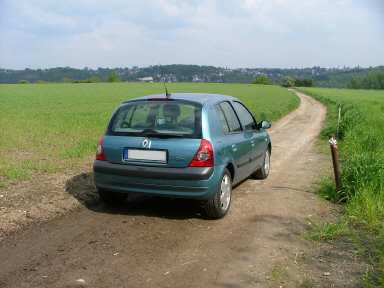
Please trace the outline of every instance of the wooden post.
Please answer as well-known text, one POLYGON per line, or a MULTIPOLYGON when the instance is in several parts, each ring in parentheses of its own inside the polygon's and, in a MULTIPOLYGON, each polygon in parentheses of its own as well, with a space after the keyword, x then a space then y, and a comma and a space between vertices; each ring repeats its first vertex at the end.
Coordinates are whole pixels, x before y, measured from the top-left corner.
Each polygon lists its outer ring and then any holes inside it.
POLYGON ((335 178, 337 192, 341 188, 340 186, 341 178, 339 161, 337 152, 338 150, 337 141, 334 134, 330 134, 332 135, 329 135, 329 140, 332 158, 333 165, 335 178))

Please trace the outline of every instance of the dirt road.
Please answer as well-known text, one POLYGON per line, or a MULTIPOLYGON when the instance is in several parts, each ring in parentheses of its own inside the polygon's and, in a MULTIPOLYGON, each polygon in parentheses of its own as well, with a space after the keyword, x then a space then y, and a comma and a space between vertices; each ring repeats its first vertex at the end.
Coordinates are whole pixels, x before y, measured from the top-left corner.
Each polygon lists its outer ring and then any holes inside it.
MULTIPOLYGON (((0 287, 316 287, 358 287, 357 272, 359 266, 349 253, 332 249, 324 244, 317 244, 303 239, 297 235, 308 230, 314 222, 319 221, 330 213, 332 207, 314 194, 314 182, 324 170, 329 168, 328 156, 318 153, 315 143, 326 116, 326 108, 308 96, 299 94, 302 100, 301 106, 291 114, 274 124, 270 132, 272 143, 271 173, 268 179, 262 181, 249 179, 236 187, 233 192, 233 200, 229 214, 223 220, 208 220, 201 214, 199 204, 192 201, 149 198, 130 199, 124 206, 112 210, 98 202, 46 223, 32 225, 28 228, 5 238, 0 244, 0 287)), ((73 192, 85 176, 80 175, 67 182, 67 193, 77 195, 73 192)))

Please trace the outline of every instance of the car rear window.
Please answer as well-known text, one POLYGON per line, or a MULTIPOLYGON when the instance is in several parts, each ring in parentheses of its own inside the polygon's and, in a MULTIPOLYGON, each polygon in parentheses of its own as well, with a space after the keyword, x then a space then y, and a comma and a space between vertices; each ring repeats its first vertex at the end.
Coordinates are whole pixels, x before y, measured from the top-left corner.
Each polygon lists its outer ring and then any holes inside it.
POLYGON ((110 135, 165 137, 167 137, 201 138, 201 105, 187 102, 177 101, 142 101, 128 103, 121 106, 112 117, 107 133, 110 135))

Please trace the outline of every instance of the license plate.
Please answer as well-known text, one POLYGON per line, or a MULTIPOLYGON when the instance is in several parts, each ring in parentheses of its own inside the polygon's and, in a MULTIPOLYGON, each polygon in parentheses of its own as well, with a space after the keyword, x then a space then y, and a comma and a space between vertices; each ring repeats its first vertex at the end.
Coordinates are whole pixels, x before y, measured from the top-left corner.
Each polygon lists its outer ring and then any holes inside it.
POLYGON ((147 162, 156 163, 167 163, 167 151, 165 150, 158 150, 138 149, 124 149, 123 158, 124 160, 129 161, 147 162))

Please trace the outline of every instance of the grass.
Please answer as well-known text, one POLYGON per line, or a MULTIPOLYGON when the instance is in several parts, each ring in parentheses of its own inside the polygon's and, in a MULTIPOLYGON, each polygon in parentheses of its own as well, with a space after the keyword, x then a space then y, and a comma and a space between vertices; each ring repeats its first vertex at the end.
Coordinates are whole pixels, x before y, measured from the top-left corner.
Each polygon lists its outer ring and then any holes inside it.
POLYGON ((283 271, 283 264, 280 262, 276 262, 272 269, 268 274, 269 279, 271 279, 272 283, 269 284, 268 287, 280 287, 289 280, 289 276, 287 272, 283 271))
POLYGON ((297 287, 302 288, 310 288, 315 287, 314 281, 313 280, 309 278, 305 278, 302 283, 297 287))
MULTIPOLYGON (((37 174, 71 172, 81 168, 95 152, 96 145, 105 128, 112 113, 117 106, 126 100, 144 95, 164 93, 164 87, 162 83, 100 83, 96 84, 56 84, 34 85, 0 85, 0 175, 1 187, 5 187, 7 179, 27 180, 37 174)), ((169 92, 202 92, 233 95, 244 101, 249 107, 258 120, 266 119, 274 121, 295 109, 299 104, 299 98, 291 92, 277 86, 231 84, 174 83, 167 83, 169 92)))
POLYGON ((365 287, 374 287, 378 285, 384 286, 384 128, 384 91, 363 90, 304 88, 300 91, 313 96, 328 106, 328 118, 321 135, 325 138, 330 134, 338 134, 339 148, 339 153, 341 161, 341 190, 338 194, 331 182, 324 181, 320 194, 324 197, 333 201, 345 203, 345 208, 348 218, 348 222, 365 228, 371 239, 370 244, 375 252, 371 256, 375 269, 366 273, 366 280, 365 287), (341 107, 341 121, 339 125, 337 120, 339 107, 341 107))
POLYGON ((345 222, 332 223, 327 221, 325 221, 321 223, 315 223, 314 222, 312 231, 306 233, 301 235, 303 238, 308 240, 315 241, 327 241, 335 239, 337 236, 344 235, 348 234, 348 230, 347 226, 345 222))

